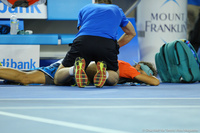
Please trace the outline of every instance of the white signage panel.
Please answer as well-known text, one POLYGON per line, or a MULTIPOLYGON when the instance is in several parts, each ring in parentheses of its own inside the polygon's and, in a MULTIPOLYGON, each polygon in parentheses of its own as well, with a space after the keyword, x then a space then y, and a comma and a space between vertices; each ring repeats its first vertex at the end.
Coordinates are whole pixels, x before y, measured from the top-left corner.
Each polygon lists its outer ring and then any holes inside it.
POLYGON ((39 61, 40 49, 39 45, 0 45, 1 57, 0 61, 2 65, 2 66, 14 68, 19 69, 30 69, 34 68, 39 67, 39 61))
POLYGON ((140 45, 141 60, 155 63, 155 54, 160 51, 159 50, 160 48, 164 43, 173 41, 177 39, 186 39, 187 37, 187 0, 142 0, 138 6, 137 9, 137 25, 139 45, 140 45))

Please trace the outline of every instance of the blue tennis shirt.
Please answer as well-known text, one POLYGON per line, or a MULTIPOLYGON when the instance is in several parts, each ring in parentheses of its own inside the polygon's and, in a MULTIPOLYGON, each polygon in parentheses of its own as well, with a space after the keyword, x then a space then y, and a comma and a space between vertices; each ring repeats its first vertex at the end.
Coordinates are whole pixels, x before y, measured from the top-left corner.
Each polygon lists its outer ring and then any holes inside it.
POLYGON ((117 36, 117 32, 119 27, 124 27, 128 24, 129 20, 126 17, 124 13, 121 8, 120 9, 117 5, 109 4, 88 4, 80 10, 78 18, 78 22, 77 29, 80 25, 81 27, 78 32, 76 36, 76 37, 84 35, 88 35, 97 36, 103 37, 111 39, 116 40, 117 36))

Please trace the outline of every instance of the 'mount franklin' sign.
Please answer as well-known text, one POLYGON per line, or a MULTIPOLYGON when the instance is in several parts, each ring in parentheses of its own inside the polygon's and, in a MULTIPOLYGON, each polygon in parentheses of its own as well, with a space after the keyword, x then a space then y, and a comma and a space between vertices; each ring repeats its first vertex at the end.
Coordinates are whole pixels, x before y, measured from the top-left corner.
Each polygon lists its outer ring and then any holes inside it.
POLYGON ((137 29, 139 38, 138 38, 140 46, 140 55, 141 59, 140 60, 153 62, 153 64, 155 59, 155 55, 159 50, 160 48, 164 43, 173 41, 177 39, 186 39, 187 35, 187 0, 150 0, 146 1, 141 1, 137 8, 137 29))
POLYGON ((155 32, 186 32, 187 30, 187 26, 185 22, 185 18, 186 19, 184 14, 182 13, 176 14, 178 13, 171 13, 173 14, 167 13, 169 14, 163 13, 155 13, 157 14, 152 13, 151 16, 151 20, 145 22, 145 31, 148 32, 146 31, 155 32), (165 23, 157 24, 154 22, 158 22, 156 21, 163 22, 167 22, 165 23), (180 23, 181 22, 183 23, 180 23))

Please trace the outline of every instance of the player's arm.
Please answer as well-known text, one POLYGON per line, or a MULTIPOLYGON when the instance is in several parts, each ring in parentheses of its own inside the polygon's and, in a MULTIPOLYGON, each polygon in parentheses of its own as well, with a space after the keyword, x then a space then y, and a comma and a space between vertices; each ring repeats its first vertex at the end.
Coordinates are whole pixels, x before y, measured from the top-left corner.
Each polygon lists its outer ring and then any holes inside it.
POLYGON ((158 80, 157 78, 153 76, 149 76, 144 74, 140 74, 135 77, 137 80, 138 80, 143 82, 147 84, 156 86, 160 84, 159 78, 158 80))
POLYGON ((124 32, 124 33, 120 38, 118 41, 119 46, 121 47, 125 45, 131 41, 136 35, 135 29, 134 28, 131 22, 130 22, 124 27, 122 27, 122 29, 124 32))

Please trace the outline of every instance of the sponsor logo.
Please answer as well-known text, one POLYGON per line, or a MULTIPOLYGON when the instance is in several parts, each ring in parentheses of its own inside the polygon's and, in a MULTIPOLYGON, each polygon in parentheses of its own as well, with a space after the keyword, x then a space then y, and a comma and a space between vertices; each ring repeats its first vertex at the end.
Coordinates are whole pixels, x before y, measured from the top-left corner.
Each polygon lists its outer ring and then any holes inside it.
POLYGON ((146 21, 145 24, 145 31, 148 32, 146 31, 155 32, 169 32, 174 33, 172 32, 176 33, 185 32, 187 31, 186 18, 187 16, 183 13, 166 13, 162 12, 164 13, 153 13, 149 14, 151 15, 151 20, 146 21), (158 21, 161 23, 156 23, 158 21), (170 23, 171 22, 173 23, 170 23))
POLYGON ((173 35, 177 34, 179 36, 185 36, 187 32, 187 13, 182 6, 184 6, 184 4, 181 5, 180 2, 183 2, 182 0, 164 0, 159 3, 157 3, 158 5, 158 9, 152 9, 152 11, 148 13, 147 14, 146 18, 147 18, 144 22, 144 28, 141 37, 145 37, 146 35, 144 34, 149 33, 160 33, 156 35, 159 37, 158 38, 163 42, 166 43, 167 38, 170 38, 166 35, 173 35), (169 10, 170 5, 172 7, 176 7, 176 9, 174 10, 169 10))
POLYGON ((5 12, 14 13, 36 13, 41 14, 42 13, 40 9, 39 10, 38 5, 33 5, 29 7, 25 8, 21 7, 16 7, 15 9, 11 9, 13 8, 6 6, 8 5, 3 4, 0 0, 0 13, 7 13, 5 12))
POLYGON ((162 5, 161 7, 165 5, 166 4, 171 1, 175 3, 179 6, 179 2, 178 4, 177 0, 166 0, 162 5))
MULTIPOLYGON (((174 33, 182 33, 187 32, 187 26, 186 22, 187 16, 185 13, 186 12, 171 12, 170 10, 166 10, 162 12, 154 12, 150 13, 150 19, 145 22, 145 32, 160 32, 165 33, 163 32, 174 33)), ((165 1, 161 6, 161 7, 167 4, 167 3, 172 2, 176 4, 180 7, 178 2, 176 1, 178 0, 165 0, 165 1)), ((171 4, 173 3, 169 3, 171 4)))
POLYGON ((9 67, 19 69, 28 69, 37 68, 35 67, 36 63, 36 62, 32 60, 34 59, 30 59, 29 61, 22 62, 24 61, 18 61, 18 62, 13 59, 3 59, 2 63, 1 61, 2 66, 7 67, 9 67))

